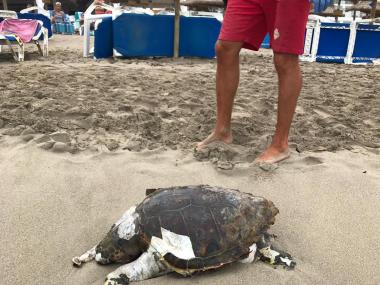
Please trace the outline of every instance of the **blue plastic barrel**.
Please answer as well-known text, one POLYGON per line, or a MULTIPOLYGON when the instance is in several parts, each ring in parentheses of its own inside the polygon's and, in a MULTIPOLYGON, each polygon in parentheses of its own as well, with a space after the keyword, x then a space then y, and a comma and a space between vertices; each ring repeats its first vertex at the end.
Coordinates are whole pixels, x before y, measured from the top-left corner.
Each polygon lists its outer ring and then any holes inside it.
POLYGON ((57 23, 55 24, 56 32, 57 33, 59 33, 60 34, 64 32, 64 24, 62 23, 57 23))
POLYGON ((72 34, 70 35, 74 34, 74 28, 73 24, 69 23, 65 23, 65 28, 64 33, 67 34, 72 34))

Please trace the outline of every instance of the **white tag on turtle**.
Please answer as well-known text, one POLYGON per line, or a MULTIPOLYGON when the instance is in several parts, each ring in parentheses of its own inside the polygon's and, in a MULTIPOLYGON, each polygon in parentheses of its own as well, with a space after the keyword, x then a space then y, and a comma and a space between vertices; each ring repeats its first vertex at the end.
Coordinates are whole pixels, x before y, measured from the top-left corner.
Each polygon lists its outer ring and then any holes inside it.
POLYGON ((177 234, 163 228, 161 228, 162 239, 157 237, 153 236, 151 240, 151 246, 159 253, 163 256, 168 253, 170 253, 181 259, 189 260, 190 259, 195 258, 195 256, 190 238, 187 236, 177 234))

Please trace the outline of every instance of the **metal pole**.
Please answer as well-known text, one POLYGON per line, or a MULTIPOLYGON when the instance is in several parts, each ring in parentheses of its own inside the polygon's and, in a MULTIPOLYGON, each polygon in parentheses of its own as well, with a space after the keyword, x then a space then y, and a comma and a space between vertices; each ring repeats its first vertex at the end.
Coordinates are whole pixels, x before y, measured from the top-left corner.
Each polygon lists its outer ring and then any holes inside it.
POLYGON ((357 0, 353 0, 352 3, 353 1, 353 8, 354 6, 353 15, 353 20, 357 19, 356 18, 357 11, 356 8, 357 0))
POLYGON ((8 10, 7 0, 3 0, 2 3, 3 1, 3 8, 4 10, 8 10))
MULTIPOLYGON (((338 1, 337 13, 339 13, 341 10, 341 0, 338 1)), ((338 16, 335 17, 336 22, 338 22, 338 16)))
POLYGON ((179 47, 180 21, 180 0, 174 0, 175 2, 175 13, 174 32, 174 39, 173 56, 174 58, 178 58, 179 56, 179 47))
POLYGON ((377 1, 378 0, 373 0, 372 3, 372 7, 371 14, 370 18, 371 16, 371 19, 374 19, 376 15, 377 1))
POLYGON ((341 7, 341 0, 339 0, 338 3, 338 7, 337 7, 339 11, 341 7))

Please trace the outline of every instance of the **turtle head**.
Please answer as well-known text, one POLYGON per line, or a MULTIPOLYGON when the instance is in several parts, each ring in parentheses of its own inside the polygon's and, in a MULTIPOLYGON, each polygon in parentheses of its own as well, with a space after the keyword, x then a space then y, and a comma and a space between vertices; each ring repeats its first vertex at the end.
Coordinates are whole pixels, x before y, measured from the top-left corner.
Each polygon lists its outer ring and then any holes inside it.
POLYGON ((126 263, 130 262, 138 258, 145 249, 140 240, 139 230, 135 208, 133 207, 126 212, 120 220, 113 225, 111 229, 102 241, 96 246, 96 256, 95 258, 98 263, 105 264, 112 263, 110 262, 126 263))
POLYGON ((96 246, 96 261, 101 264, 118 263, 128 263, 138 258, 142 253, 144 248, 140 244, 140 239, 137 234, 129 239, 123 239, 118 236, 116 232, 111 232, 96 246))

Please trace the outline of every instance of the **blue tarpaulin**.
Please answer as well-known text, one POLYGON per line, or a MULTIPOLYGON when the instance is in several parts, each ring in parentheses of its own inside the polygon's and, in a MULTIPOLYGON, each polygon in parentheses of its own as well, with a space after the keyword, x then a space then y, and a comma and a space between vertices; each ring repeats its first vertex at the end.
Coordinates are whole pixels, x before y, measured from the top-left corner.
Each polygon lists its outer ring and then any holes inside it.
MULTIPOLYGON (((120 56, 129 57, 173 57, 174 31, 174 15, 153 15, 124 13, 112 21, 111 18, 102 21, 95 33, 95 58, 104 58, 112 56, 114 51, 120 56)), ((221 24, 217 19, 208 17, 182 17, 180 19, 180 33, 179 56, 213 58, 215 54, 214 46, 219 34, 221 24)), ((320 62, 332 62, 343 63, 347 54, 348 44, 351 30, 349 23, 327 23, 323 22, 321 28, 316 60, 320 62)), ((375 58, 380 58, 380 25, 359 24, 358 26, 353 58, 353 62, 369 62, 375 58)), ((268 34, 263 43, 262 47, 269 47, 269 36, 268 34)))
POLYGON ((117 17, 113 22, 113 49, 123 56, 128 57, 146 57, 150 56, 165 57, 171 57, 173 53, 174 35, 173 37, 174 25, 174 17, 170 15, 157 15, 153 16, 144 14, 139 14, 125 13, 117 17))
POLYGON ((94 50, 94 57, 99 59, 102 58, 108 58, 113 56, 113 23, 111 15, 110 17, 102 19, 100 24, 98 25, 96 31, 95 29, 94 50))
POLYGON ((321 28, 318 48, 317 55, 317 61, 324 62, 334 62, 343 63, 347 52, 348 45, 350 33, 350 24, 342 23, 322 23, 321 28))
POLYGON ((380 58, 380 26, 378 25, 359 24, 357 29, 356 38, 353 55, 353 62, 369 62, 375 58, 380 58))
POLYGON ((203 17, 181 17, 180 22, 180 34, 179 55, 185 57, 190 57, 215 58, 215 44, 218 38, 221 26, 221 22, 215 18, 203 17))
MULTIPOLYGON (((116 18, 113 22, 113 47, 116 52, 125 57, 148 57, 152 56, 161 57, 169 57, 173 56, 174 35, 174 15, 155 15, 135 14, 125 13, 116 18)), ((182 16, 180 19, 180 31, 179 56, 213 58, 215 55, 215 45, 220 31, 221 23, 217 19, 208 17, 186 17, 182 16)))

